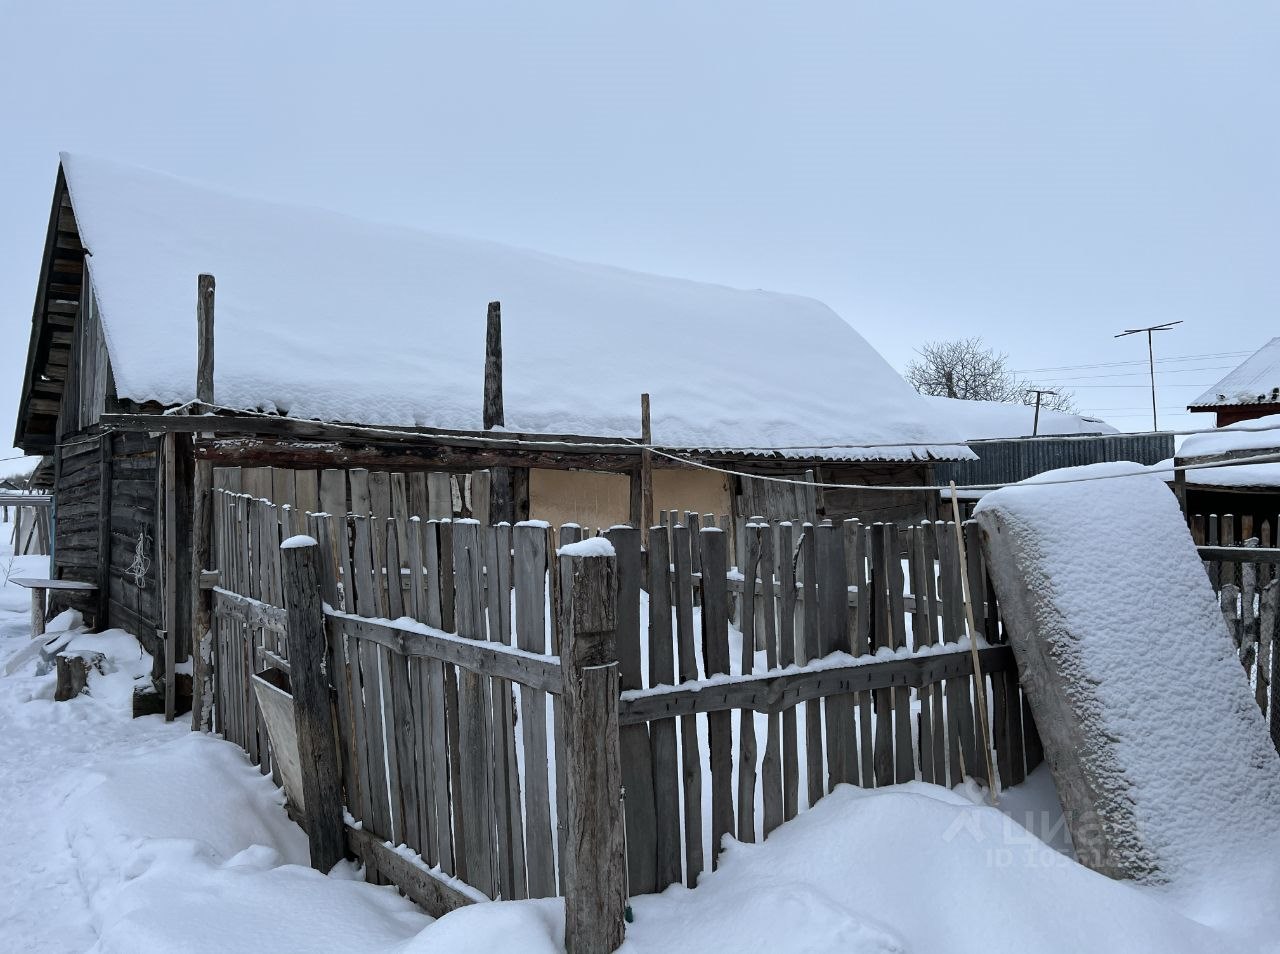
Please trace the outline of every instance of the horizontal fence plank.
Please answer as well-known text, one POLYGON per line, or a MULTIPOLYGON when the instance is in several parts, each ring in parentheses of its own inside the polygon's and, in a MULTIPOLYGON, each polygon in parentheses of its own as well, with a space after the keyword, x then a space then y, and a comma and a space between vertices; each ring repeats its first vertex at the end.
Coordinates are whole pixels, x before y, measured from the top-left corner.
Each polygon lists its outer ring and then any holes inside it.
POLYGON ((426 657, 449 663, 475 673, 507 679, 522 685, 559 695, 563 693, 563 680, 559 657, 531 653, 499 643, 480 642, 440 631, 429 631, 425 625, 406 625, 346 614, 328 609, 325 613, 350 629, 356 636, 405 655, 426 657))
POLYGON ((1197 550, 1202 560, 1226 562, 1280 564, 1280 548, 1248 547, 1218 546, 1199 546, 1197 550))
MULTIPOLYGON (((620 725, 632 724, 683 715, 747 708, 763 713, 779 712, 798 703, 841 694, 896 687, 920 688, 943 679, 972 675, 972 661, 968 649, 919 655, 906 658, 841 665, 822 664, 788 672, 702 680, 696 684, 622 692, 619 707, 620 725)), ((1007 646, 994 646, 979 650, 980 664, 984 673, 999 672, 1014 667, 1012 652, 1007 646)))
POLYGON ((286 631, 287 615, 285 609, 215 586, 212 590, 215 611, 234 617, 253 626, 258 626, 283 635, 286 631))
POLYGON ((428 867, 420 860, 401 853, 371 833, 348 825, 346 829, 346 839, 348 850, 370 868, 380 873, 432 916, 437 918, 465 906, 489 899, 463 882, 447 877, 428 867))

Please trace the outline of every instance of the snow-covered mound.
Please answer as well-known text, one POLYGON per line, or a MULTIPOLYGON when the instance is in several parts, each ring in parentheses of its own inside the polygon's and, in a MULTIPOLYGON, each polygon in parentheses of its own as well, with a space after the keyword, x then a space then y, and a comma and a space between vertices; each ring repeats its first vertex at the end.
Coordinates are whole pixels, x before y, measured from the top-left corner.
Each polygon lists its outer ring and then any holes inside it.
MULTIPOLYGON (((198 272, 217 277, 215 397, 222 406, 276 410, 294 417, 371 424, 481 428, 486 303, 502 301, 505 417, 510 430, 606 435, 638 435, 641 392, 651 393, 654 440, 683 447, 856 443, 946 445, 951 439, 919 396, 855 330, 821 302, 790 295, 736 289, 588 264, 484 241, 367 223, 332 213, 230 195, 165 175, 78 155, 63 155, 63 167, 98 301, 118 395, 141 402, 181 403, 195 399, 195 325, 175 325, 175 316, 193 316, 198 272)), ((833 452, 836 456, 894 460, 930 456, 927 446, 833 452)), ((968 460, 967 449, 937 447, 938 454, 968 460)))
MULTIPOLYGON (((974 512, 988 540, 993 576, 1020 670, 1082 861, 1105 872, 1178 887, 1211 884, 1231 868, 1280 842, 1280 763, 1174 495, 1156 476, 1130 476, 1072 484, 1033 483, 1002 489, 985 497, 974 512)), ((1114 463, 1047 473, 1039 480, 1132 473, 1136 464, 1114 463)))
POLYGON ((1035 407, 1007 402, 962 400, 933 396, 922 397, 957 438, 965 441, 1013 438, 1031 436, 1034 430, 1040 435, 1113 434, 1120 433, 1116 428, 1099 419, 1046 409, 1041 409, 1037 428, 1035 407))

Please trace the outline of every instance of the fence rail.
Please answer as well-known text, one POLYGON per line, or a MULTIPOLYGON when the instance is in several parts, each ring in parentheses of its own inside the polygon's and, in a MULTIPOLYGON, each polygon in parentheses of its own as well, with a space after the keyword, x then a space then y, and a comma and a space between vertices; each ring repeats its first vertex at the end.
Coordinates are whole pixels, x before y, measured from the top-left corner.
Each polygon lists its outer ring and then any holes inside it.
POLYGON ((278 778, 280 768, 254 696, 251 674, 268 667, 291 669, 279 543, 302 532, 317 540, 343 799, 351 820, 345 843, 368 866, 370 879, 393 883, 436 915, 479 899, 566 896, 567 931, 595 931, 624 882, 635 895, 695 881, 717 863, 725 835, 756 842, 843 782, 872 787, 920 778, 948 785, 986 774, 964 618, 961 572, 973 580, 975 624, 999 781, 1014 786, 1041 760, 1039 741, 1023 700, 973 525, 961 550, 952 524, 748 524, 735 533, 739 567, 729 566, 730 533, 672 521, 651 530, 647 551, 637 529, 608 529, 607 579, 588 585, 585 559, 570 548, 587 534, 580 528, 305 513, 220 489, 213 498, 213 556, 219 579, 211 594, 215 727, 278 778), (625 828, 625 879, 608 865, 625 828))

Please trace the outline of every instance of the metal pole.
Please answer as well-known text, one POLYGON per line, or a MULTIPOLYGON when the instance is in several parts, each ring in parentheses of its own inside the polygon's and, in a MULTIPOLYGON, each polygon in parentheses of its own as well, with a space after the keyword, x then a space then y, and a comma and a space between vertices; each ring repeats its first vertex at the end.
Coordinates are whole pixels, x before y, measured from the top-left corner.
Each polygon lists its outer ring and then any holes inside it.
POLYGON ((1152 337, 1153 329, 1147 329, 1149 353, 1149 365, 1151 388, 1151 394, 1153 421, 1153 431, 1158 431, 1156 392, 1154 374, 1154 363, 1152 337))
POLYGON ((1148 339, 1149 370, 1151 387, 1153 431, 1158 430, 1158 422, 1154 368, 1153 332, 1170 330, 1183 321, 1179 320, 1136 329, 1127 329, 1113 337, 1117 338, 1139 333, 1146 332, 1148 339))
POLYGON ((1037 390, 1036 393, 1036 399, 1035 412, 1033 424, 1033 436, 1038 436, 1038 423, 1040 414, 1041 402, 1041 392, 1037 390))

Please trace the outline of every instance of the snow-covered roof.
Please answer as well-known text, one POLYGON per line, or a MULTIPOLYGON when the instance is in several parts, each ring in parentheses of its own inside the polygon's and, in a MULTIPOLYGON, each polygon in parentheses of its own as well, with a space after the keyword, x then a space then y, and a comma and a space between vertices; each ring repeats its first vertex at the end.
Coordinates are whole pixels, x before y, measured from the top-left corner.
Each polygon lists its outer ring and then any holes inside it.
POLYGON ((1199 408, 1266 403, 1280 403, 1280 336, 1272 339, 1256 352, 1205 392, 1189 403, 1188 408, 1199 408))
MULTIPOLYGON (((1027 405, 990 401, 959 400, 944 397, 924 396, 925 400, 957 439, 973 440, 1013 438, 1031 436, 1035 425, 1035 408, 1027 405)), ((1038 435, 1089 434, 1117 434, 1118 430, 1101 420, 1042 408, 1039 419, 1038 435)))
MULTIPOLYGON (((1229 456, 1263 456, 1280 453, 1280 413, 1235 423, 1207 433, 1189 435, 1181 444, 1177 457, 1178 462, 1220 459, 1229 456)), ((1187 472, 1187 484, 1191 486, 1226 488, 1280 488, 1280 462, 1265 462, 1199 469, 1187 472)))
POLYGON ((118 396, 175 406, 195 399, 195 306, 197 273, 210 272, 217 278, 215 403, 240 409, 264 409, 300 418, 349 423, 481 429, 486 303, 502 302, 505 416, 508 430, 608 436, 638 434, 640 393, 651 393, 654 441, 685 448, 852 444, 900 446, 794 454, 858 459, 969 458, 923 400, 855 330, 825 305, 812 299, 648 275, 489 242, 371 223, 324 211, 232 195, 174 177, 84 156, 63 154, 62 163, 101 316, 118 396))

